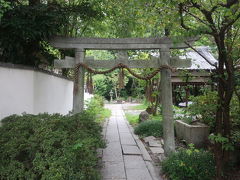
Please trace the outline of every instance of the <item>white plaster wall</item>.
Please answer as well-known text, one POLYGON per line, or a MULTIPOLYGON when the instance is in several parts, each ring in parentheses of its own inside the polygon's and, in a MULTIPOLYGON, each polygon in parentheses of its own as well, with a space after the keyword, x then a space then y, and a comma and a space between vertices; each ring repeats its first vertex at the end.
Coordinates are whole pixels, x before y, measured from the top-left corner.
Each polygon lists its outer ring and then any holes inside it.
POLYGON ((34 102, 35 100, 34 107, 34 113, 37 114, 42 112, 55 113, 67 114, 68 112, 72 110, 73 98, 73 83, 74 82, 51 75, 46 74, 39 72, 35 72, 34 75, 34 102))
POLYGON ((29 70, 23 70, 8 68, 0 67, 0 119, 1 119, 12 114, 20 114, 23 112, 32 113, 34 112, 33 103, 34 103, 33 96, 34 91, 33 90, 33 71, 29 70))
POLYGON ((4 67, 0 67, 0 120, 3 118, 12 114, 20 114, 24 112, 33 114, 44 113, 42 112, 67 114, 68 112, 72 110, 73 93, 73 82, 65 79, 44 73, 31 70, 19 69, 4 67))

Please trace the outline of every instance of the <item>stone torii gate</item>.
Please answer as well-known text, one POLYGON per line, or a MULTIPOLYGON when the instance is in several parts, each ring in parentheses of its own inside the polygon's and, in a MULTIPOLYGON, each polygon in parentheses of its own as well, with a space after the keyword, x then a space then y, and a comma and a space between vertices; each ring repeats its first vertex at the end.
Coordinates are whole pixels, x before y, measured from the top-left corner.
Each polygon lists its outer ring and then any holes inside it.
MULTIPOLYGON (((74 68, 77 64, 82 63, 87 65, 92 68, 111 68, 120 63, 126 65, 130 68, 157 68, 164 65, 175 67, 185 67, 190 66, 191 61, 182 60, 177 57, 171 58, 170 55, 170 49, 189 48, 185 43, 174 43, 171 39, 166 37, 162 38, 121 38, 117 39, 105 38, 74 38, 56 37, 51 41, 51 45, 56 48, 65 49, 75 49, 75 58, 70 57, 66 57, 65 60, 55 60, 55 68, 74 68), (160 58, 153 58, 150 60, 129 60, 126 54, 122 50, 144 50, 150 49, 159 49, 160 53, 160 58), (119 57, 115 60, 95 60, 92 58, 85 58, 85 50, 119 50, 122 52, 119 57)), ((161 70, 161 96, 162 102, 163 124, 163 130, 164 146, 165 154, 167 155, 175 150, 174 131, 172 101, 172 94, 171 73, 170 69, 165 68, 161 70)), ((82 111, 84 106, 84 76, 85 72, 83 67, 80 67, 78 73, 78 84, 74 83, 75 86, 77 86, 77 92, 74 93, 73 100, 73 113, 77 113, 82 111)), ((190 39, 186 41, 190 44, 194 43, 194 39, 190 39)))

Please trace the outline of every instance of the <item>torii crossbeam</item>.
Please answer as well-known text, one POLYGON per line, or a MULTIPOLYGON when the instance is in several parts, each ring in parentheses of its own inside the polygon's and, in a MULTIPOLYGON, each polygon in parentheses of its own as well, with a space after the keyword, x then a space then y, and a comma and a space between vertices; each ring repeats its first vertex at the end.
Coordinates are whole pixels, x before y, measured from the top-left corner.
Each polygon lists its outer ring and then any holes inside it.
MULTIPOLYGON (((160 59, 155 57, 150 60, 128 60, 128 56, 124 59, 106 60, 94 60, 94 57, 85 57, 83 61, 83 63, 94 69, 101 68, 111 69, 113 67, 119 64, 120 63, 122 63, 126 65, 130 68, 154 68, 158 67, 162 65, 160 59)), ((57 68, 61 69, 62 68, 74 68, 76 64, 75 63, 76 61, 74 57, 72 57, 66 56, 65 59, 59 60, 55 60, 54 63, 54 67, 57 68)), ((177 57, 175 57, 170 59, 170 66, 173 67, 179 68, 190 67, 191 63, 191 60, 189 59, 184 59, 184 60, 177 57)))

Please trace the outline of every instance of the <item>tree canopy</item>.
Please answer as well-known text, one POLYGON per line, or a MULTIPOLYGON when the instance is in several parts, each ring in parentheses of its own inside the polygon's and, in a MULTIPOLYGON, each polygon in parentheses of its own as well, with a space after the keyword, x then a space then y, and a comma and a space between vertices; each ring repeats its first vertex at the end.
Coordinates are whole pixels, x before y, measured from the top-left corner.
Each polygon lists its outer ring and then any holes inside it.
POLYGON ((54 59, 54 55, 47 42, 50 37, 56 35, 65 35, 74 34, 79 31, 79 27, 74 28, 74 22, 79 22, 80 26, 84 27, 87 22, 102 17, 101 11, 95 10, 94 6, 89 2, 79 2, 75 4, 71 1, 68 5, 65 1, 50 1, 46 4, 36 1, 29 1, 29 5, 24 1, 9 2, 5 1, 1 1, 4 5, 5 9, 2 10, 2 15, 0 23, 0 43, 2 51, 1 57, 1 61, 5 62, 9 62, 17 64, 23 64, 33 66, 37 66, 42 63, 51 65, 51 61, 54 59))

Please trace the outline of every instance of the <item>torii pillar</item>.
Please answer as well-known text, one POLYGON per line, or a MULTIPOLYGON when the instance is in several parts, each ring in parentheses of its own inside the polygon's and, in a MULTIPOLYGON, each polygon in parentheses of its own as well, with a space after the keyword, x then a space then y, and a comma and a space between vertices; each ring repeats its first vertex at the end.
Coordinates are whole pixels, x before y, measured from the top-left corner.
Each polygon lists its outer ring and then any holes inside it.
MULTIPOLYGON (((163 124, 163 128, 164 150, 165 154, 168 155, 170 153, 175 151, 174 129, 173 112, 172 93, 171 71, 170 69, 169 69, 165 68, 161 70, 161 94, 160 92, 162 102, 163 124)), ((163 48, 165 49, 160 49, 160 56, 162 63, 162 65, 170 65, 170 49, 168 48, 163 48)))
MULTIPOLYGON (((73 96, 73 113, 75 114, 83 111, 84 107, 84 79, 85 71, 83 67, 79 67, 79 70, 77 75, 78 81, 77 85, 74 81, 74 88, 75 89, 76 89, 76 93, 74 90, 73 96), (76 88, 75 87, 76 85, 78 87, 76 88)), ((83 49, 75 49, 75 65, 77 65, 79 63, 83 63, 84 61, 85 54, 85 50, 83 49)))

